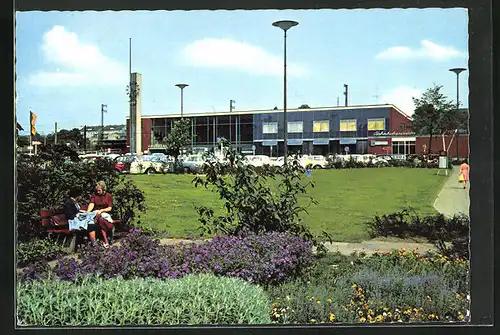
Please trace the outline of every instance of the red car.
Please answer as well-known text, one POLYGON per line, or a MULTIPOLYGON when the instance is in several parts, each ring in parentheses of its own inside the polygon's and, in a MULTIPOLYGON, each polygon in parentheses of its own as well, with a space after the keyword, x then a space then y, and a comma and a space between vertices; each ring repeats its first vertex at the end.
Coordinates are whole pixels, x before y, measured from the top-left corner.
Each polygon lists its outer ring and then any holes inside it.
POLYGON ((115 161, 115 168, 118 172, 125 173, 129 172, 130 170, 130 165, 132 161, 137 157, 133 155, 127 155, 125 156, 121 156, 116 158, 115 161))

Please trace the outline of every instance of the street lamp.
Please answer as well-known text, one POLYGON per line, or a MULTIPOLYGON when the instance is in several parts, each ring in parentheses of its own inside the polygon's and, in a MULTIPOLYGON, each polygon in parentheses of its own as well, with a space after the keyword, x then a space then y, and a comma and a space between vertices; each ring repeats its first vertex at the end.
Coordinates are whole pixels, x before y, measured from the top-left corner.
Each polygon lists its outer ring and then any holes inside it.
MULTIPOLYGON (((458 117, 460 103, 459 100, 459 76, 461 72, 466 71, 466 69, 464 68, 453 68, 448 71, 454 72, 457 76, 457 115, 458 117)), ((459 147, 458 138, 459 134, 458 130, 458 126, 457 124, 456 141, 456 151, 457 163, 459 159, 459 147)))
POLYGON ((190 85, 186 84, 176 84, 175 86, 179 87, 181 90, 181 119, 183 116, 183 89, 188 86, 190 85))
POLYGON ((287 106, 287 73, 286 69, 287 65, 286 48, 286 44, 287 30, 299 24, 296 21, 284 20, 281 21, 277 21, 272 24, 274 26, 280 28, 284 31, 284 105, 283 109, 284 131, 284 164, 287 165, 287 120, 286 116, 287 106))

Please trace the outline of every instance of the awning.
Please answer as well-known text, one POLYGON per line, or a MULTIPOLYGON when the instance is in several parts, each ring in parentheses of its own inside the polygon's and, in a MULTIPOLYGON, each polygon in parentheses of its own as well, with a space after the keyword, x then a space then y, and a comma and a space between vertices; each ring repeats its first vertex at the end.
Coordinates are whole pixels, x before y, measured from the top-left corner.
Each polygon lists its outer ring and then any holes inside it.
POLYGON ((313 145, 329 145, 329 139, 314 139, 313 141, 313 145))
POLYGON ((302 139, 288 139, 287 141, 287 145, 302 145, 303 141, 302 139))
POLYGON ((264 141, 262 142, 262 146, 277 146, 277 141, 275 140, 273 141, 264 141))
POLYGON ((356 144, 357 142, 357 140, 355 139, 340 139, 340 144, 348 145, 351 144, 356 144))

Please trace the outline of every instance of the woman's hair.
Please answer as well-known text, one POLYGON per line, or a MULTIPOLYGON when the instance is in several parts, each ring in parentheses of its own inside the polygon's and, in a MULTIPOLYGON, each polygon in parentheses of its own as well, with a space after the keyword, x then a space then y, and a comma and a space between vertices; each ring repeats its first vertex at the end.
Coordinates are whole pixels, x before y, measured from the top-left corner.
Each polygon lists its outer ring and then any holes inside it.
POLYGON ((82 192, 80 188, 79 188, 74 187, 69 190, 68 195, 69 197, 74 198, 81 196, 82 192))
POLYGON ((97 181, 96 187, 100 187, 103 191, 104 192, 106 192, 107 188, 105 182, 103 181, 99 181, 98 183, 97 181))

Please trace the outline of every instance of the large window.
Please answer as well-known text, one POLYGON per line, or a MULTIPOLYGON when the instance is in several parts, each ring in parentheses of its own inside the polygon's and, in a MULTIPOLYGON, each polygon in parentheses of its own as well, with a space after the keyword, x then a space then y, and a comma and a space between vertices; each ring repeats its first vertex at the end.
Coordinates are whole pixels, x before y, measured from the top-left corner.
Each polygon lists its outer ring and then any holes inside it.
POLYGON ((278 131, 278 123, 276 122, 264 122, 263 125, 263 134, 276 134, 278 131))
POLYGON ((343 132, 352 131, 356 131, 357 129, 357 121, 355 120, 340 120, 340 131, 343 132))
POLYGON ((415 154, 415 141, 393 141, 392 144, 392 154, 401 154, 399 155, 415 154))
POLYGON ((313 124, 313 132, 329 132, 329 121, 327 120, 325 121, 314 121, 313 124))
POLYGON ((368 119, 368 125, 367 127, 368 131, 384 131, 385 129, 385 119, 368 119))
POLYGON ((297 121, 299 122, 288 122, 288 133, 302 133, 303 131, 303 122, 301 121, 297 121))

